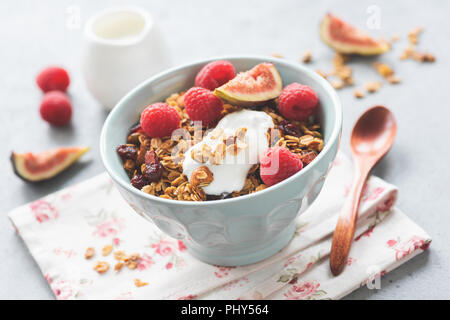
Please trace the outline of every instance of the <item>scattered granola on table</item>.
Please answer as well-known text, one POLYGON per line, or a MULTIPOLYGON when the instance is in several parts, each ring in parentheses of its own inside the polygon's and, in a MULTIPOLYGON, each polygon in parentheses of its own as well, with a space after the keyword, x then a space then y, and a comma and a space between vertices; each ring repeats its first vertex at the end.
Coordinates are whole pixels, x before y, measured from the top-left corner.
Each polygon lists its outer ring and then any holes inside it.
POLYGON ((279 53, 274 53, 270 55, 275 58, 280 58, 280 59, 285 57, 281 54, 279 53))
POLYGON ((382 82, 378 81, 368 81, 370 82, 366 82, 365 87, 366 89, 369 93, 373 93, 377 91, 381 88, 382 84, 382 82))
POLYGON ((336 53, 335 57, 333 58, 333 62, 334 70, 330 73, 333 75, 338 77, 341 81, 343 85, 343 86, 352 85, 353 85, 354 81, 353 76, 352 77, 353 72, 352 68, 348 66, 345 64, 349 59, 349 57, 340 53, 336 53))
POLYGON ((354 96, 357 98, 362 98, 364 97, 364 93, 363 91, 359 89, 355 89, 354 92, 354 96))
POLYGON ((312 59, 312 55, 311 51, 307 50, 307 52, 306 50, 302 57, 302 62, 305 63, 310 63, 312 59))
POLYGON ((399 77, 395 75, 394 71, 390 66, 385 63, 379 62, 375 62, 372 64, 378 73, 383 77, 390 83, 392 84, 396 84, 400 82, 400 78, 399 77))
POLYGON ((416 46, 419 41, 419 36, 423 31, 424 27, 418 27, 411 30, 408 34, 409 46, 405 48, 400 57, 401 61, 402 60, 412 59, 419 62, 435 62, 436 59, 434 55, 428 52, 423 53, 416 50, 416 46))

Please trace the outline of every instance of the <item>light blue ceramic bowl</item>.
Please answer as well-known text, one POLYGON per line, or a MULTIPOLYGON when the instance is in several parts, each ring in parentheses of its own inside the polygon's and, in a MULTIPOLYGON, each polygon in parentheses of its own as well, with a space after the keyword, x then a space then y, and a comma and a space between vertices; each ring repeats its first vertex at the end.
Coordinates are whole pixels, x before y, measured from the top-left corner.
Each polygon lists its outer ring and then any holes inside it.
POLYGON ((123 197, 137 213, 155 223, 162 231, 175 238, 185 241, 188 251, 197 258, 211 264, 229 266, 246 265, 262 260, 276 253, 289 242, 295 232, 295 218, 309 206, 316 198, 323 185, 327 173, 336 155, 341 134, 342 118, 341 103, 335 91, 327 81, 313 71, 298 64, 274 58, 247 56, 243 57, 221 57, 190 64, 166 71, 144 82, 127 94, 114 108, 105 122, 101 135, 101 154, 104 165, 123 197), (237 71, 245 71, 262 62, 273 62, 283 78, 283 86, 296 81, 311 86, 319 96, 320 104, 319 116, 323 130, 325 145, 323 150, 313 162, 293 176, 274 186, 252 194, 230 199, 202 202, 177 201, 165 199, 146 194, 131 186, 129 179, 115 150, 117 146, 124 143, 130 127, 138 121, 141 111, 151 103, 163 101, 171 94, 193 86, 196 74, 205 64, 218 59, 224 59, 232 62, 237 71))

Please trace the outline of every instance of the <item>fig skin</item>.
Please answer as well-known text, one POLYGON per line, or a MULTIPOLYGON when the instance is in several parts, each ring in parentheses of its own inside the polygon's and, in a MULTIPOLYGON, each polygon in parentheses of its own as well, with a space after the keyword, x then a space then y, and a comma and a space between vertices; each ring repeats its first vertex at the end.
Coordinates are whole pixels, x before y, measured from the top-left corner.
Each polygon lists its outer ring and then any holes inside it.
POLYGON ((17 169, 15 162, 15 155, 17 155, 13 152, 11 152, 10 161, 12 165, 13 171, 17 177, 18 177, 24 181, 34 183, 39 181, 36 181, 30 180, 21 175, 17 169))

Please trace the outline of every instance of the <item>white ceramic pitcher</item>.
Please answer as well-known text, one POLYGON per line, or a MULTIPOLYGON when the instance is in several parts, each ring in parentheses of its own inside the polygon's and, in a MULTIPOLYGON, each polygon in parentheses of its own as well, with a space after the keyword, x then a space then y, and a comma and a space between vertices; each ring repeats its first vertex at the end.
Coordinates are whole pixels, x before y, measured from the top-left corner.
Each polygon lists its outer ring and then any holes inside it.
POLYGON ((112 109, 119 100, 131 89, 144 80, 169 67, 170 59, 165 41, 162 37, 152 16, 145 10, 138 7, 116 7, 105 10, 90 18, 87 22, 84 29, 84 45, 82 59, 82 70, 88 89, 97 100, 107 109, 112 109))

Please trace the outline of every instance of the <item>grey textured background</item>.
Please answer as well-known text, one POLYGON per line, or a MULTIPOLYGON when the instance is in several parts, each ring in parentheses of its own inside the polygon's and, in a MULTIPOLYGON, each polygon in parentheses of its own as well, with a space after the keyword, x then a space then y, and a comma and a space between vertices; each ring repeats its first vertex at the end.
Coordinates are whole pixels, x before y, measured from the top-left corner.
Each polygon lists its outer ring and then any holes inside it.
MULTIPOLYGON (((398 120, 398 136, 393 149, 377 168, 375 173, 400 188, 398 206, 434 237, 430 250, 385 276, 380 291, 362 288, 348 296, 349 299, 429 299, 450 298, 450 224, 448 186, 450 178, 449 124, 449 54, 450 21, 448 17, 450 1, 247 1, 239 0, 217 1, 184 1, 180 0, 152 1, 127 1, 142 5, 156 17, 170 47, 175 65, 213 56, 232 54, 263 54, 281 53, 288 59, 297 61, 306 49, 312 50, 314 62, 310 67, 330 70, 333 52, 319 40, 318 24, 325 12, 331 11, 361 26, 366 26, 368 6, 377 5, 381 10, 381 29, 372 32, 376 35, 389 37, 398 33, 403 37, 382 60, 391 64, 403 81, 397 86, 386 85, 378 92, 359 101, 352 97, 352 88, 339 91, 344 107, 344 126, 342 146, 347 152, 349 134, 353 123, 362 111, 375 104, 384 104, 392 109, 398 120), (422 24, 425 28, 418 47, 436 54, 437 62, 433 64, 420 64, 413 61, 399 61, 400 51, 407 45, 406 34, 412 28, 422 24)), ((69 6, 79 7, 81 24, 93 13, 119 1, 90 1, 42 1, 6 0, 0 2, 0 36, 2 43, 0 54, 0 137, 2 144, 0 151, 0 213, 0 298, 17 299, 53 299, 52 294, 38 268, 21 240, 14 232, 6 216, 10 209, 90 177, 103 171, 98 148, 98 136, 107 113, 100 108, 87 91, 80 73, 80 51, 82 32, 80 28, 66 28, 69 6), (13 175, 8 160, 10 151, 38 151, 64 145, 89 145, 93 149, 83 160, 53 180, 36 185, 26 184, 13 175), (34 82, 34 78, 39 69, 49 64, 61 64, 69 70, 72 81, 69 92, 74 106, 72 126, 62 129, 52 128, 40 119, 38 112, 41 95, 34 82)), ((378 78, 367 59, 356 59, 352 64, 357 85, 378 78)))

